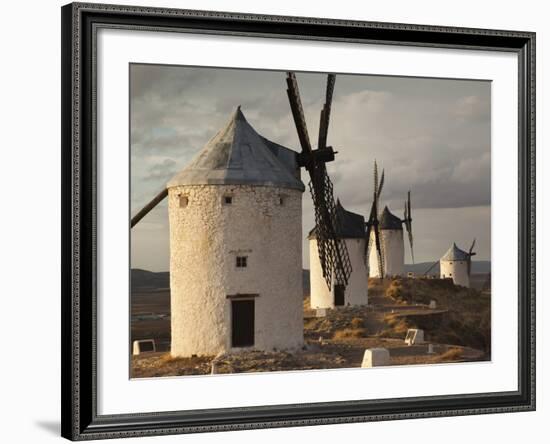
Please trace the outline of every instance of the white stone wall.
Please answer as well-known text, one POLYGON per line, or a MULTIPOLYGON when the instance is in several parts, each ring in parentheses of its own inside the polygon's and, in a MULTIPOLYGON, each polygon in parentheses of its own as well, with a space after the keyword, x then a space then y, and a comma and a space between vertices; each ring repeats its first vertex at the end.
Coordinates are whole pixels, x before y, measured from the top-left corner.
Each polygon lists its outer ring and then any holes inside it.
POLYGON ((309 239, 310 276, 310 300, 311 308, 315 309, 318 308, 330 308, 334 307, 334 302, 331 290, 328 286, 323 276, 320 260, 319 258, 316 238, 309 239))
POLYGON ((171 306, 172 339, 171 352, 173 356, 210 355, 231 351, 231 302, 227 295, 244 294, 259 294, 255 299, 255 349, 269 350, 294 348, 303 345, 303 308, 301 234, 301 191, 271 187, 216 185, 180 186, 169 189, 171 306), (247 268, 236 268, 236 255, 247 256, 247 268), (180 207, 181 195, 188 196, 188 206, 180 207), (223 204, 223 197, 232 196, 232 205, 223 204), (282 195, 284 204, 278 203, 282 195))
MULTIPOLYGON (((404 276, 404 249, 403 230, 380 230, 381 246, 384 258, 385 277, 398 276, 404 276)), ((369 256, 369 271, 371 277, 379 277, 378 257, 374 239, 374 232, 371 230, 371 237, 372 241, 369 256)))
MULTIPOLYGON (((365 241, 364 239, 345 239, 346 246, 349 254, 352 267, 352 272, 347 286, 345 290, 345 305, 366 305, 368 302, 368 275, 363 256, 365 241)), ((310 239, 309 243, 310 253, 310 271, 311 305, 312 308, 334 308, 334 299, 333 292, 329 289, 323 276, 317 248, 317 243, 316 239, 310 239)))
POLYGON ((440 260, 440 278, 452 278, 454 284, 466 287, 470 286, 469 278, 467 268, 467 261, 446 261, 440 260))

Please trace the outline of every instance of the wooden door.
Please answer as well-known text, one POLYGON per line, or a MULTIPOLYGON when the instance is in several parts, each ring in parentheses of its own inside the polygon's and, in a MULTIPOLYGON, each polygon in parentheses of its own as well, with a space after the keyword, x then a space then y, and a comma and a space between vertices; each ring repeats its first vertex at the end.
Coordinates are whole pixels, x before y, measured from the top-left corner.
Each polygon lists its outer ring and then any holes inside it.
POLYGON ((345 305, 345 287, 342 285, 338 285, 337 283, 334 288, 334 302, 335 306, 341 306, 345 305))
POLYGON ((254 319, 255 307, 254 300, 231 300, 232 330, 232 347, 245 347, 254 345, 254 319))

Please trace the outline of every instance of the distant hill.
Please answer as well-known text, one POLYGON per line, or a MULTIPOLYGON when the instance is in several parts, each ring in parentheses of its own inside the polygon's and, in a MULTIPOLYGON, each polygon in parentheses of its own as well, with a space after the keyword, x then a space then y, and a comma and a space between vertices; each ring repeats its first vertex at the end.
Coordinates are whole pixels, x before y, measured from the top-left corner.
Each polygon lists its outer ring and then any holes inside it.
MULTIPOLYGON (((435 261, 433 262, 425 262, 413 264, 404 264, 405 272, 412 272, 416 274, 423 274, 433 265, 435 261)), ((472 273, 491 273, 491 261, 472 261, 472 273)), ((439 274, 439 261, 431 270, 429 274, 439 274)))
MULTIPOLYGON (((169 288, 170 282, 169 272, 153 272, 141 269, 131 269, 131 285, 134 290, 141 290, 165 288, 169 288)), ((424 274, 433 263, 427 262, 413 264, 405 264, 405 272, 413 272, 416 274, 424 274)), ((473 261, 472 270, 473 273, 490 273, 491 269, 491 261, 473 261)), ((309 295, 310 291, 310 275, 308 269, 302 269, 302 278, 304 294, 309 295)), ((430 274, 439 274, 439 262, 430 272, 430 274)))
POLYGON ((170 282, 169 272, 153 272, 141 269, 131 269, 131 285, 133 290, 140 289, 148 289, 169 288, 170 282))
MULTIPOLYGON (((141 269, 131 269, 131 284, 133 290, 142 290, 164 288, 169 288, 170 282, 169 272, 153 272, 141 269)), ((310 288, 309 270, 302 270, 302 279, 305 294, 309 294, 310 288)))

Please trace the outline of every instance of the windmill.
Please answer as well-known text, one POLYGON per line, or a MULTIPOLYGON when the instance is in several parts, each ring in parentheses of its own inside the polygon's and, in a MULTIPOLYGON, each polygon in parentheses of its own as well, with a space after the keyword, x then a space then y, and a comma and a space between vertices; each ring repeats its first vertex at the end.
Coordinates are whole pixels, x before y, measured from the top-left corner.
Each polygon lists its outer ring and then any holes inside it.
POLYGON ((466 287, 470 286, 471 267, 472 257, 477 254, 473 251, 476 243, 475 237, 467 253, 456 246, 456 243, 453 244, 440 260, 440 277, 444 279, 447 278, 451 278, 454 284, 466 287))
POLYGON ((332 287, 334 278, 336 285, 347 286, 352 269, 347 248, 339 233, 339 221, 333 194, 333 185, 326 168, 326 163, 335 159, 335 153, 332 147, 327 145, 327 139, 333 92, 336 78, 334 74, 328 74, 327 79, 325 102, 320 115, 320 123, 317 149, 312 149, 300 96, 297 79, 294 72, 288 72, 286 80, 287 84, 287 92, 289 101, 302 151, 297 155, 298 165, 305 168, 308 172, 310 177, 309 187, 314 206, 317 242, 319 256, 324 277, 329 288, 332 287))
MULTIPOLYGON (((335 159, 335 152, 331 146, 327 146, 327 139, 333 93, 335 84, 335 74, 328 74, 327 79, 325 102, 320 117, 320 125, 317 150, 312 148, 308 132, 296 77, 294 72, 288 72, 286 80, 288 97, 302 151, 296 155, 298 166, 303 167, 308 171, 310 178, 309 187, 314 206, 319 254, 324 277, 329 288, 331 288, 333 279, 340 285, 346 286, 352 270, 348 252, 345 244, 339 235, 339 223, 333 193, 333 185, 326 168, 326 163, 335 159)), ((160 192, 131 219, 131 227, 133 227, 169 194, 166 187, 160 192)))
POLYGON ((404 206, 403 220, 391 213, 387 206, 380 212, 380 196, 384 184, 385 174, 384 169, 378 182, 378 166, 375 160, 374 167, 374 184, 373 203, 367 227, 367 248, 364 259, 370 261, 370 275, 380 277, 404 274, 404 253, 403 224, 407 230, 412 259, 414 264, 411 203, 411 193, 409 189, 404 206), (375 256, 370 251, 373 242, 377 247, 375 256))
POLYGON ((250 125, 238 106, 225 126, 216 133, 184 168, 148 203, 130 219, 132 228, 167 196, 170 232, 171 355, 175 356, 212 355, 244 347, 290 349, 303 345, 303 291, 301 275, 301 199, 305 188, 299 177, 300 168, 305 167, 310 177, 309 186, 313 201, 319 241, 318 252, 324 279, 329 287, 336 285, 340 288, 347 286, 352 269, 347 247, 341 238, 338 214, 333 195, 333 187, 325 163, 334 160, 335 152, 327 143, 327 138, 335 76, 328 74, 325 103, 321 113, 318 147, 313 150, 309 138, 295 74, 289 71, 286 78, 288 97, 302 150, 298 153, 263 137, 250 125), (264 259, 266 249, 271 253, 270 258, 286 258, 276 262, 264 259), (256 221, 254 236, 250 236, 250 223, 256 221), (237 273, 246 273, 246 279, 236 279, 237 273), (274 320, 269 326, 260 324, 266 319, 274 320))

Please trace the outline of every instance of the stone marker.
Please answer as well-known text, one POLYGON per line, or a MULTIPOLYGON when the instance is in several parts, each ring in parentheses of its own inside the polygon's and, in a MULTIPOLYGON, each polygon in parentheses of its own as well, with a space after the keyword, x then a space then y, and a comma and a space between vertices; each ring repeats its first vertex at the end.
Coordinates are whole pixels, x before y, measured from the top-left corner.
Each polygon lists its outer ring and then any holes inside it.
POLYGON ((423 330, 419 329, 408 329, 405 340, 405 343, 410 346, 412 345, 425 343, 424 342, 424 334, 423 330))
POLYGON ((437 302, 435 300, 431 300, 429 306, 430 309, 436 309, 437 305, 437 302))
POLYGON ((365 349, 363 360, 360 368, 368 368, 380 366, 386 366, 390 365, 390 355, 388 350, 384 348, 374 348, 370 349, 365 349))
POLYGON ((155 342, 153 339, 147 339, 143 340, 137 340, 133 341, 133 355, 139 355, 144 352, 154 352, 156 351, 155 342))
POLYGON ((315 313, 317 318, 322 317, 326 317, 327 313, 327 309, 325 308, 319 308, 318 310, 317 308, 315 313))
POLYGON ((427 353, 429 354, 433 354, 435 353, 433 348, 433 344, 429 343, 431 344, 428 344, 428 349, 427 353))

